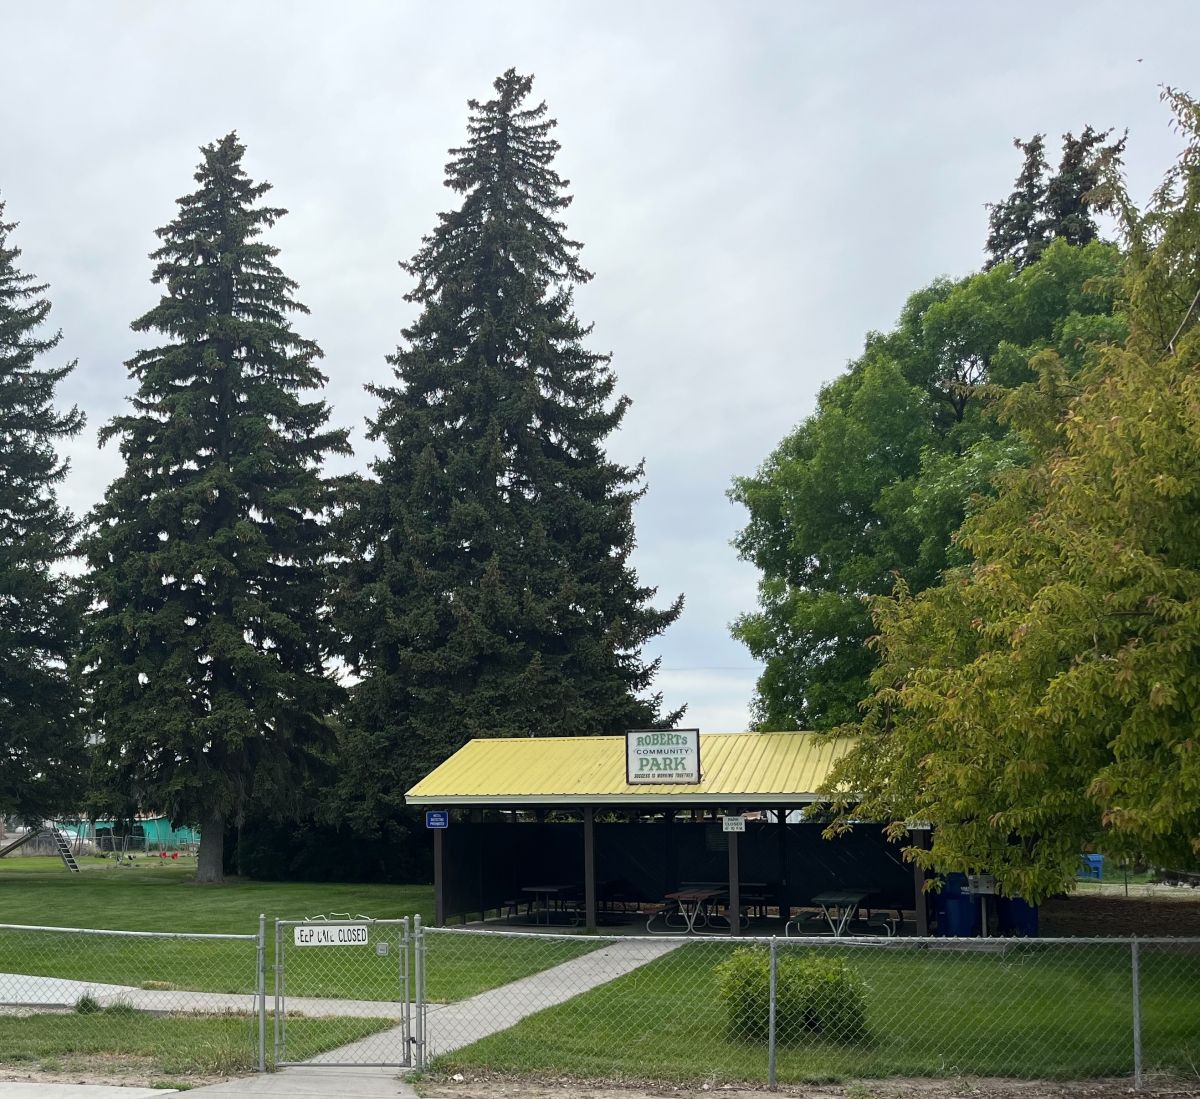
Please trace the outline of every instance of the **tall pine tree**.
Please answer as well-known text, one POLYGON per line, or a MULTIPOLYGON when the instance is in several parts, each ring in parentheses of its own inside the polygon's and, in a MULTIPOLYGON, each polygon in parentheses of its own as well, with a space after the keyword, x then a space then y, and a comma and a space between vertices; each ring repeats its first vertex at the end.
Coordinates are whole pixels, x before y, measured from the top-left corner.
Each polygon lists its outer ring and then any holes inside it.
POLYGON ((43 296, 47 288, 16 268, 20 250, 8 243, 15 224, 4 222, 4 203, 0 201, 0 761, 0 817, 12 814, 34 822, 71 807, 79 791, 83 746, 76 714, 75 695, 67 671, 77 639, 78 607, 69 582, 57 568, 70 554, 76 534, 75 521, 57 499, 57 487, 67 471, 55 444, 80 432, 84 418, 76 407, 62 413, 54 407, 55 390, 76 364, 50 365, 42 361, 58 344, 62 335, 43 331, 52 304, 43 296))
POLYGON ((361 826, 371 827, 381 814, 399 815, 406 787, 472 737, 607 733, 673 721, 650 691, 658 662, 644 662, 640 648, 679 616, 681 598, 662 611, 649 605, 656 589, 641 586, 628 560, 634 545, 632 507, 641 494, 642 467, 625 467, 607 458, 603 442, 620 424, 630 402, 617 395, 608 356, 591 351, 573 310, 572 287, 590 279, 560 218, 571 200, 552 163, 559 148, 545 104, 526 105, 533 79, 510 70, 495 82, 495 99, 470 102, 469 142, 451 153, 445 183, 461 196, 406 266, 418 285, 407 297, 423 309, 391 358, 396 384, 370 388, 382 404, 369 432, 384 448, 350 513, 353 547, 340 602, 348 659, 361 679, 352 693, 346 786, 361 826))
POLYGON ((273 263, 278 250, 259 239, 286 211, 259 204, 270 184, 251 182, 241 167, 244 148, 232 133, 204 149, 195 192, 178 200, 178 216, 160 231, 153 281, 166 289, 158 304, 133 324, 135 331, 162 333, 164 341, 135 355, 126 365, 138 386, 131 413, 114 418, 100 437, 119 439, 126 466, 93 514, 87 548, 93 604, 87 625, 85 663, 105 758, 115 779, 145 807, 201 824, 202 836, 197 881, 221 881, 225 828, 252 800, 258 810, 288 811, 302 775, 328 737, 329 717, 340 691, 327 669, 331 486, 320 473, 326 455, 349 452, 346 432, 329 429, 326 403, 303 398, 324 384, 317 345, 293 332, 289 315, 308 311, 292 297, 297 286, 273 263))

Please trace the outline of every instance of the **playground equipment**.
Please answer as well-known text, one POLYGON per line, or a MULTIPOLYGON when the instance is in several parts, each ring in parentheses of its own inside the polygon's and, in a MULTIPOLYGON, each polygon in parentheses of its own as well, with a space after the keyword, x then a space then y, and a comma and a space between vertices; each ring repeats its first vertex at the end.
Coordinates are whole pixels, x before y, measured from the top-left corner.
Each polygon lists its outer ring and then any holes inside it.
POLYGON ((56 826, 46 826, 41 828, 28 829, 24 834, 0 849, 0 858, 20 848, 40 835, 47 834, 52 838, 56 851, 68 870, 75 873, 80 873, 80 868, 69 843, 61 831, 56 826))

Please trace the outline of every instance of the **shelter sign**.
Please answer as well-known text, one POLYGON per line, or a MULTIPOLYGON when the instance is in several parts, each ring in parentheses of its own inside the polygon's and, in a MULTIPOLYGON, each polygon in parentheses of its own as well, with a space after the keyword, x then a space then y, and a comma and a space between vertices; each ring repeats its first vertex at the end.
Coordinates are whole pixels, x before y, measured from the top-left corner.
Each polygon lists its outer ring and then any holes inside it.
POLYGON ((701 781, 699 729, 683 729, 679 730, 635 730, 626 732, 627 784, 697 784, 701 781))

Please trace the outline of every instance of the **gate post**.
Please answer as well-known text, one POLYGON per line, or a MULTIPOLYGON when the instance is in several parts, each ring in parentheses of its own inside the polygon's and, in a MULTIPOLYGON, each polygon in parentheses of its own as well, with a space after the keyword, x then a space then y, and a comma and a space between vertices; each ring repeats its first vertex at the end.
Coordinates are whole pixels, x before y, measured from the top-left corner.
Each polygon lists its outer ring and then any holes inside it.
POLYGON ((402 1036, 404 1047, 404 1065, 411 1068, 413 1061, 412 1044, 411 1015, 412 1005, 410 983, 410 952, 411 946, 409 917, 403 917, 401 922, 400 955, 400 974, 402 1002, 402 1036))
POLYGON ((266 1071, 266 954, 265 950, 266 920, 265 913, 260 913, 257 940, 257 977, 256 986, 258 1014, 258 1071, 261 1073, 266 1071))

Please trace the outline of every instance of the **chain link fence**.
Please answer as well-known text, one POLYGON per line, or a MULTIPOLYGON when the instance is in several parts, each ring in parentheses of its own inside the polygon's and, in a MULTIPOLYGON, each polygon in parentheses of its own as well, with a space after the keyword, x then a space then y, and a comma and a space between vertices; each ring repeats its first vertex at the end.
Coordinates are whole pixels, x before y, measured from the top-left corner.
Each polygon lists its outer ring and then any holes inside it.
POLYGON ((418 934, 418 991, 437 983, 437 967, 467 960, 488 971, 510 969, 517 953, 529 975, 447 1004, 421 997, 418 1014, 419 1063, 437 1071, 525 1072, 680 1082, 711 1080, 797 1083, 842 1078, 972 1075, 1067 1079, 1122 1076, 1200 1078, 1200 940, 835 938, 763 939, 718 937, 527 935, 428 927, 418 934), (573 943, 577 953, 563 961, 562 951, 573 943))
POLYGON ((720 936, 545 934, 421 927, 420 920, 378 920, 348 916, 275 922, 273 943, 262 919, 256 933, 221 935, 0 925, 0 1061, 60 1062, 67 1069, 95 1058, 134 1061, 153 1075, 242 1073, 290 1064, 376 1065, 686 1083, 701 1081, 793 1083, 834 1079, 970 1075, 1062 1079, 1200 1080, 1200 938, 1116 939, 735 938, 720 936))
POLYGON ((264 920, 254 934, 214 934, 107 930, 0 924, 0 1058, 8 1063, 31 1063, 68 1068, 101 1055, 169 1074, 249 1072, 264 1069, 265 997, 264 920))

